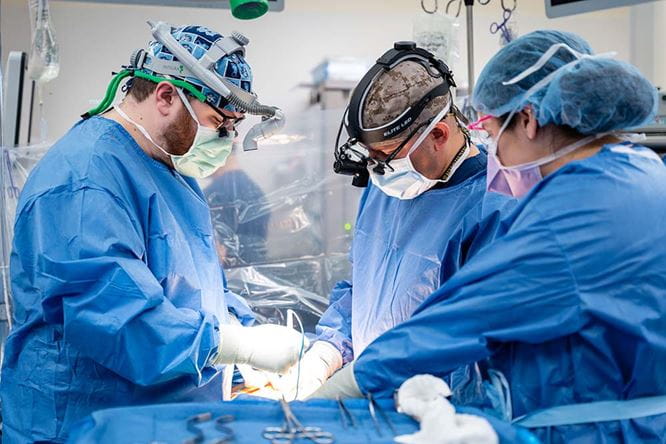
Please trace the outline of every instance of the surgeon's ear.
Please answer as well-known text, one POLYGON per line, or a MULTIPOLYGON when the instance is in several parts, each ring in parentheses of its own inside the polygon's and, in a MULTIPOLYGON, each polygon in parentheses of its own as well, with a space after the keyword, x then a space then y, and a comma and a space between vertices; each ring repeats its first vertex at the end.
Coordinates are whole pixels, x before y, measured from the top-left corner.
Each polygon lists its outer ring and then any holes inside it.
POLYGON ((157 84, 154 94, 155 94, 155 101, 158 112, 164 116, 167 116, 178 111, 178 102, 176 87, 169 82, 164 81, 157 84))
POLYGON ((528 140, 533 140, 535 139, 538 126, 531 107, 529 106, 523 109, 515 114, 514 118, 514 130, 518 130, 526 136, 528 140))
POLYGON ((451 129, 447 123, 441 120, 432 130, 431 134, 434 139, 434 145, 436 150, 439 150, 443 149, 449 138, 451 129))
POLYGON ((539 127, 538 122, 536 118, 535 113, 531 106, 528 106, 519 113, 519 121, 524 128, 526 135, 529 140, 533 140, 536 138, 539 127))

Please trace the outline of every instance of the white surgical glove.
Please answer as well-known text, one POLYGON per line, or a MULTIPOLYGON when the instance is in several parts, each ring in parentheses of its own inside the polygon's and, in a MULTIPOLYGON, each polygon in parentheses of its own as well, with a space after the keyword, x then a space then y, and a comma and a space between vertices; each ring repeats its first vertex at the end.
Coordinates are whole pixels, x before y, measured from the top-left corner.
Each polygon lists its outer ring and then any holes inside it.
POLYGON ((364 396, 361 392, 355 379, 354 372, 354 362, 352 362, 337 372, 324 384, 307 399, 316 399, 320 398, 329 399, 336 399, 339 397, 343 399, 352 398, 363 398, 364 396))
POLYGON ((218 353, 213 359, 213 364, 247 364, 258 369, 281 374, 287 371, 293 364, 297 362, 300 354, 308 345, 308 340, 294 329, 277 325, 267 324, 251 327, 227 324, 220 326, 220 340, 218 348, 218 353))
POLYGON ((324 341, 316 341, 304 356, 300 363, 295 364, 284 377, 280 378, 278 385, 278 389, 288 401, 295 400, 302 400, 308 397, 323 385, 330 376, 342 367, 343 359, 341 354, 338 349, 328 342, 324 341))

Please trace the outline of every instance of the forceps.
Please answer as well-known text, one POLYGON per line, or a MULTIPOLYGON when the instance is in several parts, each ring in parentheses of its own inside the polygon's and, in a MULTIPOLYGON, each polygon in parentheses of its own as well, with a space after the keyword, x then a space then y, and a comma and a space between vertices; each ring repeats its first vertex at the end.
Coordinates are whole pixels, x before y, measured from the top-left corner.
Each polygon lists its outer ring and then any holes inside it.
POLYGON ((300 439, 307 439, 316 444, 333 444, 335 441, 333 434, 325 431, 319 427, 304 427, 293 413, 289 405, 284 398, 279 401, 284 415, 285 422, 282 427, 265 427, 262 435, 264 439, 268 440, 273 444, 291 444, 300 439))
POLYGON ((383 410, 376 402, 369 392, 367 396, 368 402, 368 407, 371 417, 376 429, 379 436, 383 436, 379 422, 377 418, 377 412, 388 426, 394 437, 397 433, 387 414, 383 410))

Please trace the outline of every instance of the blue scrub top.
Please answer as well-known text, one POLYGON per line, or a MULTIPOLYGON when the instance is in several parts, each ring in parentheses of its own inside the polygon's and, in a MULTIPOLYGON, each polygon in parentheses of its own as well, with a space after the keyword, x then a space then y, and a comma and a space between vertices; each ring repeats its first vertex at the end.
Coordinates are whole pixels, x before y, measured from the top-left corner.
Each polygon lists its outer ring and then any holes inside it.
MULTIPOLYGON (((461 366, 482 360, 488 369, 505 376, 509 390, 501 415, 515 418, 545 408, 586 402, 632 399, 666 394, 666 250, 663 246, 666 238, 666 169, 660 158, 646 148, 624 144, 605 145, 596 156, 569 163, 544 179, 522 199, 513 212, 508 214, 495 242, 482 249, 422 305, 411 319, 377 338, 357 359, 355 374, 362 391, 388 397, 408 378, 421 372, 444 376, 461 366)), ((666 434, 666 414, 636 419, 538 429, 538 436, 546 442, 662 442, 666 434)))
POLYGON ((218 324, 227 322, 227 290, 216 252, 208 205, 194 179, 182 176, 147 155, 121 125, 99 116, 78 123, 52 147, 31 173, 18 203, 11 263, 14 326, 6 343, 0 390, 3 412, 3 439, 6 444, 42 440, 63 442, 72 423, 101 408, 163 402, 221 400, 221 369, 207 364, 218 347, 218 324))
POLYGON ((402 200, 388 196, 370 183, 361 199, 350 257, 352 264, 352 280, 338 283, 331 296, 331 304, 317 326, 318 338, 332 343, 342 352, 344 361, 348 362, 361 353, 371 341, 387 330, 410 318, 420 303, 452 275, 477 251, 493 239, 503 212, 514 205, 515 201, 504 196, 486 192, 486 154, 482 151, 476 156, 466 159, 450 180, 411 200, 402 200))

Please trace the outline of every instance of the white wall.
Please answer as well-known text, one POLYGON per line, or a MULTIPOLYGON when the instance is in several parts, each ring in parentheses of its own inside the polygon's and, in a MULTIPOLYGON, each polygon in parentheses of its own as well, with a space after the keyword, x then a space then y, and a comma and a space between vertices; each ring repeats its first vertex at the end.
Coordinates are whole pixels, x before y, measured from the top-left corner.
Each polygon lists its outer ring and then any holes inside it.
MULTIPOLYGON (((102 96, 113 70, 126 63, 132 51, 145 45, 150 38, 145 19, 159 19, 178 24, 199 23, 220 31, 239 30, 252 39, 247 53, 256 77, 255 89, 264 103, 277 105, 289 112, 303 110, 307 105, 308 91, 298 85, 310 81, 310 70, 326 56, 339 55, 378 57, 396 40, 411 39, 413 15, 420 11, 420 0, 286 0, 286 10, 280 13, 271 13, 258 20, 245 22, 232 18, 229 10, 197 9, 82 3, 51 0, 51 9, 61 56, 61 75, 46 88, 45 115, 49 123, 49 138, 56 138, 65 132, 83 111, 102 96)), ((577 32, 586 37, 597 51, 617 50, 621 59, 630 60, 632 47, 643 30, 632 32, 632 25, 640 27, 641 20, 636 20, 635 13, 645 7, 622 8, 551 20, 545 17, 543 0, 519 0, 518 5, 518 29, 521 34, 540 28, 553 28, 577 32)), ((1 0, 2 62, 10 50, 29 48, 29 29, 26 0, 1 0)), ((488 28, 500 15, 499 0, 491 0, 490 5, 475 7, 475 54, 476 74, 498 48, 498 36, 489 34, 488 28)), ((463 58, 452 65, 459 81, 466 78, 466 62, 462 45, 463 58)), ((666 69, 656 70, 650 66, 650 78, 657 72, 666 76, 666 69)), ((465 25, 462 19, 461 33, 464 41, 465 25)))
POLYGON ((633 8, 630 12, 631 33, 630 42, 631 62, 639 66, 645 75, 658 86, 666 89, 666 53, 663 49, 666 38, 666 7, 666 1, 660 1, 655 3, 650 3, 637 8, 633 8))

